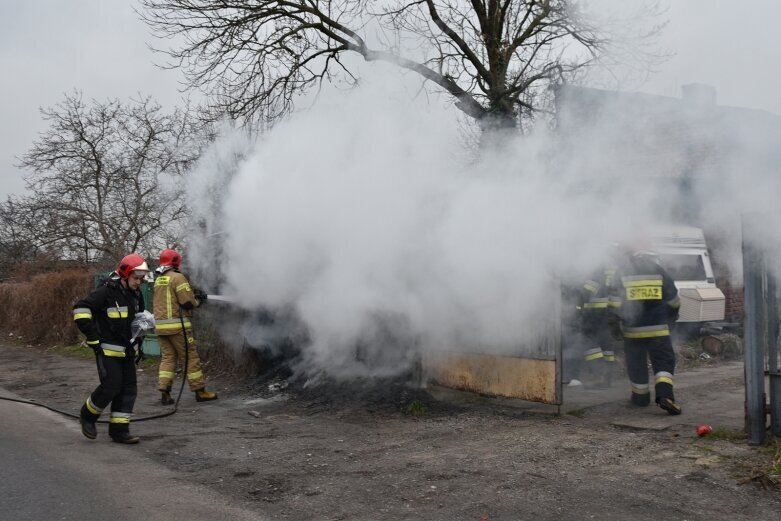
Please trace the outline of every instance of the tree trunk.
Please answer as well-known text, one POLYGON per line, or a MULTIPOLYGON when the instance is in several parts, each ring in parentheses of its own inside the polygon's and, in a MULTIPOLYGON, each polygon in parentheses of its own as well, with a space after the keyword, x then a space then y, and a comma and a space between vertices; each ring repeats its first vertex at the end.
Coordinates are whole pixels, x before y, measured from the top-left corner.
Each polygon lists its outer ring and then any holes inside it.
POLYGON ((489 109, 485 116, 481 118, 479 122, 481 131, 480 141, 479 145, 481 150, 486 150, 499 147, 509 139, 516 135, 519 129, 517 117, 511 104, 504 104, 498 103, 489 109))

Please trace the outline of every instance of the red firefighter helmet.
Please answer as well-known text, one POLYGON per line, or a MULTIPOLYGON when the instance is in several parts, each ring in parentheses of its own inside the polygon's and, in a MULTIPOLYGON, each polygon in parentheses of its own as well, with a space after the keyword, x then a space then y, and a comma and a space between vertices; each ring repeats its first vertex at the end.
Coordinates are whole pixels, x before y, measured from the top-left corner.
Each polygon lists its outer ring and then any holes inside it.
POLYGON ((150 271, 144 258, 137 253, 132 253, 122 258, 118 268, 116 271, 119 276, 123 279, 127 279, 133 272, 138 271, 146 272, 150 271))
POLYGON ((165 249, 161 251, 159 259, 159 266, 169 266, 175 268, 179 268, 181 264, 182 257, 178 252, 172 249, 165 249))

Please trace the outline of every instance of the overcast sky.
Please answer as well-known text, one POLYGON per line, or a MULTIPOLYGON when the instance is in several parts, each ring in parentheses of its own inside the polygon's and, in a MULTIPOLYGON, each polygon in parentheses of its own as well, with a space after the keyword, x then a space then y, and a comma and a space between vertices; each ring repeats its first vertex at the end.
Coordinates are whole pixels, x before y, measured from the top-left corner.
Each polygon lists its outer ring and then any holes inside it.
MULTIPOLYGON (((17 157, 24 153, 44 126, 38 108, 52 106, 62 100, 64 93, 78 89, 88 98, 129 97, 139 93, 152 95, 168 109, 180 99, 177 72, 156 69, 152 63, 155 58, 145 45, 149 40, 147 28, 137 18, 132 7, 136 3, 125 0, 0 0, 0 54, 2 121, 0 125, 0 197, 23 191, 22 172, 14 166, 17 157)), ((676 54, 644 85, 638 85, 635 90, 670 96, 680 96, 680 85, 694 82, 707 83, 716 86, 720 104, 763 109, 781 114, 781 97, 778 93, 779 65, 781 61, 781 46, 775 33, 777 22, 781 17, 781 2, 777 0, 670 0, 669 22, 661 45, 676 54)))

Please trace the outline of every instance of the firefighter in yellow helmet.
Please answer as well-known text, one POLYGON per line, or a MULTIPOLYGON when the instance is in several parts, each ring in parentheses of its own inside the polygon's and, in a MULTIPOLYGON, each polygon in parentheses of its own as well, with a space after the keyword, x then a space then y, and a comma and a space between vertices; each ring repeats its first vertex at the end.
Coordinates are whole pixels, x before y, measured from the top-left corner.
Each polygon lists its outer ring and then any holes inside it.
POLYGON ((87 399, 80 412, 81 431, 88 439, 95 439, 97 435, 96 422, 104 409, 110 405, 109 435, 114 442, 129 444, 139 443, 139 438, 129 434, 130 420, 137 394, 136 369, 134 363, 134 349, 131 325, 137 313, 144 311, 144 302, 139 288, 149 270, 144 258, 136 253, 124 256, 115 272, 87 297, 77 302, 73 307, 73 314, 76 325, 86 338, 86 342, 95 352, 100 383, 87 399))
POLYGON ((169 405, 175 403, 170 393, 178 361, 187 359, 186 376, 190 388, 195 394, 196 400, 200 402, 216 400, 217 394, 206 390, 201 364, 197 351, 190 318, 193 309, 201 305, 208 295, 200 291, 196 293, 190 285, 188 279, 179 270, 182 258, 179 253, 171 249, 166 249, 161 252, 155 280, 153 298, 155 322, 155 331, 161 348, 161 359, 159 369, 159 387, 162 405, 169 405))

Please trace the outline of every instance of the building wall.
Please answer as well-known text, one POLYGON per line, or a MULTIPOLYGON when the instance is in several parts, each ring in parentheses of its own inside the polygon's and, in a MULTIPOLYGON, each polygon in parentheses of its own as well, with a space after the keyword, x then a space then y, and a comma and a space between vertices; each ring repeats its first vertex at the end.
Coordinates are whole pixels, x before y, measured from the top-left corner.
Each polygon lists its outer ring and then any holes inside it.
POLYGON ((654 187, 653 192, 668 200, 666 205, 654 204, 659 214, 675 223, 699 227, 705 232, 718 287, 726 294, 725 315, 728 320, 742 320, 743 312, 741 214, 745 212, 770 211, 777 206, 775 196, 781 189, 781 116, 763 111, 718 105, 715 89, 701 85, 685 86, 682 98, 595 89, 568 85, 556 90, 557 129, 569 162, 563 162, 561 166, 587 179, 603 177, 654 187))

